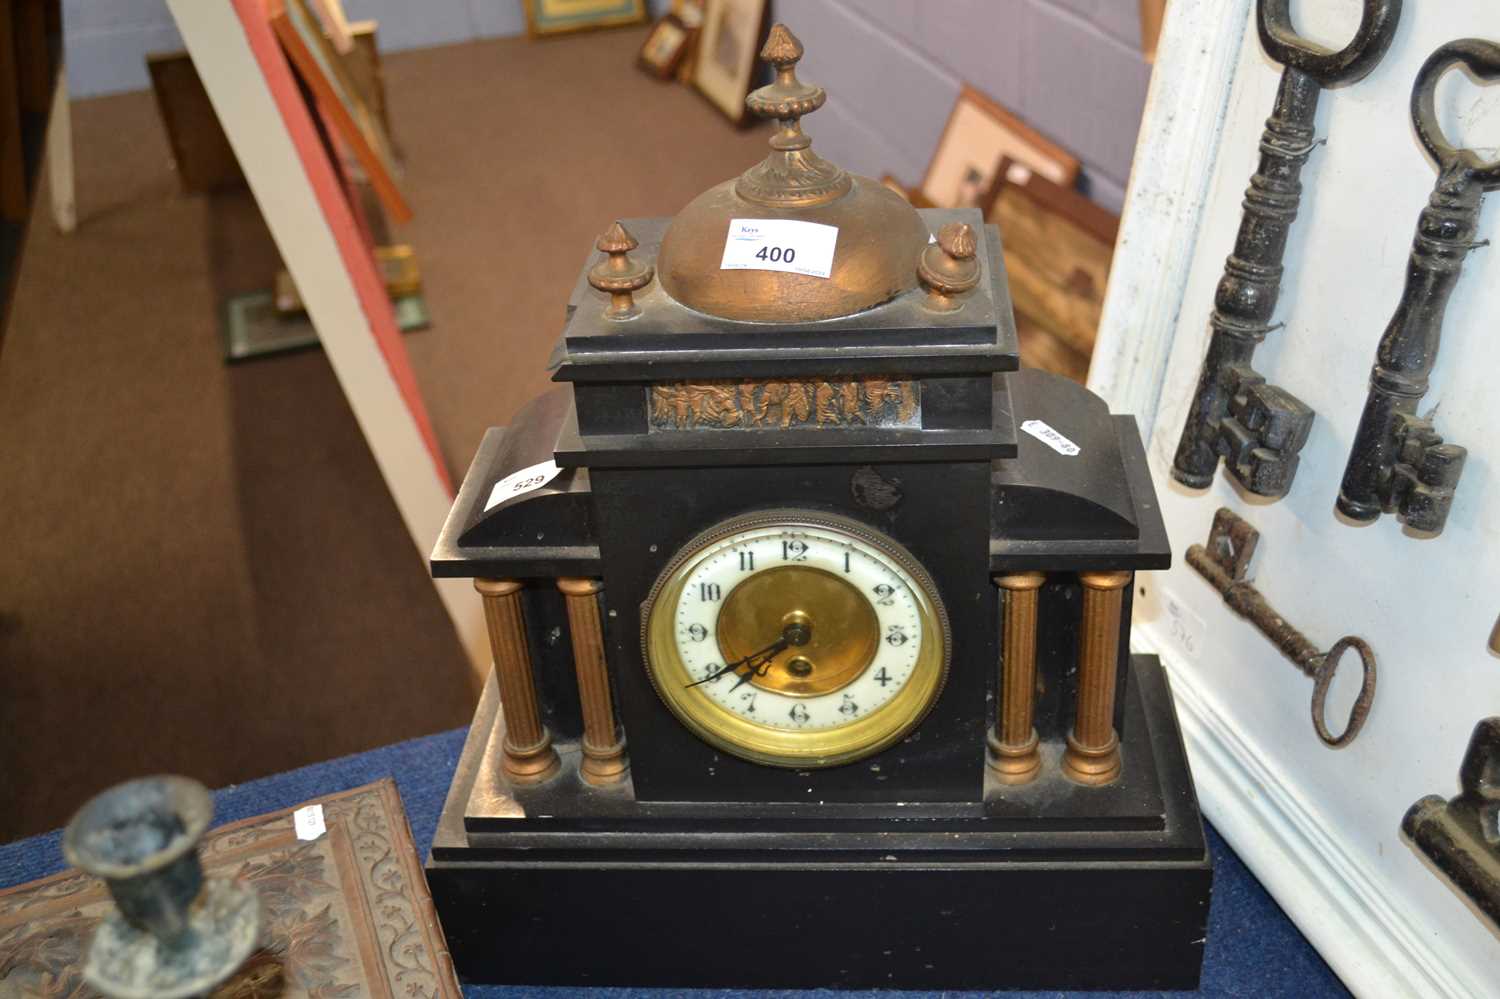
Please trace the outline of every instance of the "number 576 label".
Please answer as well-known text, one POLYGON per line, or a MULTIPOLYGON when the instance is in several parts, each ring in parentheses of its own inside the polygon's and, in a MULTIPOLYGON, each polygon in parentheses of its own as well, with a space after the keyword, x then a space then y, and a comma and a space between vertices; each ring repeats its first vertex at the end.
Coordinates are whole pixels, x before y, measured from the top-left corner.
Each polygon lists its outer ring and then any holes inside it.
POLYGON ((824 278, 830 276, 838 233, 838 227, 815 223, 774 219, 731 219, 720 269, 754 269, 789 272, 824 278))

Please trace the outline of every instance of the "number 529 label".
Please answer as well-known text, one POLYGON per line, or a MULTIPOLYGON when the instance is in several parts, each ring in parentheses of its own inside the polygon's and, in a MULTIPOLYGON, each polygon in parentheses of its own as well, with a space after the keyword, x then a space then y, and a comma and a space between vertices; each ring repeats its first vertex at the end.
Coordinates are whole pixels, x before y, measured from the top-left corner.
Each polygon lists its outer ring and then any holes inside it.
POLYGON ((731 219, 720 269, 754 269, 789 272, 824 278, 829 278, 838 235, 838 227, 815 223, 773 219, 731 219))
POLYGON ((543 487, 552 481, 562 470, 550 459, 514 472, 497 482, 492 489, 485 506, 487 511, 504 501, 543 487))

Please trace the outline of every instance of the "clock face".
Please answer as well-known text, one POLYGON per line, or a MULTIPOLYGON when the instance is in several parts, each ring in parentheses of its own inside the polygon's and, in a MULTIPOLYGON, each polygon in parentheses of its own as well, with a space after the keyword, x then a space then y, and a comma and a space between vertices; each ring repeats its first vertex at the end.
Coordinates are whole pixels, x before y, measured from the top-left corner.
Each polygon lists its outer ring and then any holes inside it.
POLYGON ((723 750, 756 762, 798 768, 837 765, 879 752, 909 733, 935 701, 947 673, 949 645, 946 616, 934 586, 919 564, 896 543, 855 522, 826 514, 775 512, 736 518, 694 539, 666 567, 643 608, 643 649, 652 681, 665 703, 696 734, 723 750))

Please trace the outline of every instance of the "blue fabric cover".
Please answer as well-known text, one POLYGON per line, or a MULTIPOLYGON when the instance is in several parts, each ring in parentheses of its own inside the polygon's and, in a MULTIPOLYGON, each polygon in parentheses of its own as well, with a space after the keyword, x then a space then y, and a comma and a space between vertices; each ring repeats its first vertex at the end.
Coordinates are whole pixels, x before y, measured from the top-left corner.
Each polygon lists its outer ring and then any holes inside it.
MULTIPOLYGON (((1214 829, 1209 826, 1208 835, 1216 872, 1201 991, 1204 996, 1291 997, 1348 996, 1332 971, 1214 829)), ((260 815, 389 776, 396 780, 420 855, 426 855, 467 730, 457 729, 294 770, 215 792, 216 824, 260 815)), ((523 997, 614 999, 677 996, 714 997, 826 996, 847 999, 860 996, 963 997, 982 993, 850 992, 770 992, 739 990, 647 990, 469 986, 464 993, 472 999, 519 999, 523 997)), ((60 830, 0 846, 0 888, 36 879, 61 871, 60 830)), ((1100 999, 1151 993, 1076 993, 1100 999)), ((1058 997, 1067 993, 1005 993, 1015 997, 1058 997)), ((103 788, 80 791, 79 804, 91 793, 103 788)))

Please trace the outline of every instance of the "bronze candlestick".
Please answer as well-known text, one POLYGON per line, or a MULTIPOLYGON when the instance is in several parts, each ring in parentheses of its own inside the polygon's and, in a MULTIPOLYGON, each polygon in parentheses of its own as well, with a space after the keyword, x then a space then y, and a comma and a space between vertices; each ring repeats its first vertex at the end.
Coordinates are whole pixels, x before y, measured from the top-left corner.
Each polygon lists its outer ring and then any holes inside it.
POLYGON ((260 903, 254 889, 225 878, 205 879, 197 848, 212 816, 212 797, 201 784, 180 776, 156 776, 131 781, 107 790, 84 805, 65 828, 62 847, 67 862, 104 880, 118 910, 99 924, 82 973, 91 986, 116 999, 171 999, 206 994, 231 976, 256 947, 260 926, 260 903))

